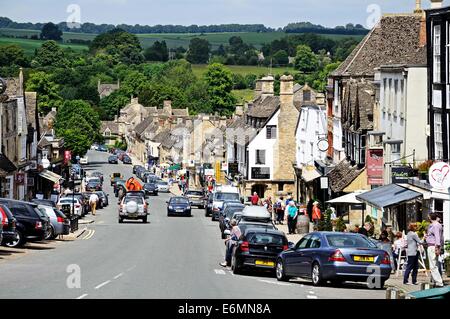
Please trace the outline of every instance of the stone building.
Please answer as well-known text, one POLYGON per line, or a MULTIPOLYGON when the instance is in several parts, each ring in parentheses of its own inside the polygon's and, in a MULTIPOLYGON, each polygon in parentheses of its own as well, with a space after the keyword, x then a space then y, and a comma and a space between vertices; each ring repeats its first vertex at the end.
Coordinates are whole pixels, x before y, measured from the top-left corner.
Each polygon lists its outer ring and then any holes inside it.
POLYGON ((107 97, 115 91, 119 89, 120 89, 120 82, 118 79, 117 84, 102 84, 100 78, 98 81, 98 92, 100 99, 107 97))

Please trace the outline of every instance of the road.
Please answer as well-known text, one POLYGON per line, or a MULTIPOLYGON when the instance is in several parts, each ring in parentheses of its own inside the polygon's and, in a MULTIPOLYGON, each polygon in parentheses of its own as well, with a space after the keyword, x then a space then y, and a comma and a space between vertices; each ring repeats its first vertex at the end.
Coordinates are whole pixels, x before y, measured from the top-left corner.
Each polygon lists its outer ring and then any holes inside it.
POLYGON ((29 245, 13 258, 5 258, 0 247, 0 299, 11 298, 62 298, 67 299, 136 298, 177 298, 188 299, 192 298, 219 299, 229 298, 284 299, 289 298, 312 299, 339 298, 359 298, 382 299, 385 295, 385 291, 368 289, 362 284, 350 284, 340 287, 313 287, 308 281, 296 280, 281 284, 272 275, 260 274, 233 275, 229 270, 223 268, 218 264, 224 259, 224 245, 220 237, 217 223, 204 216, 204 210, 194 210, 192 218, 180 217, 166 217, 166 202, 170 197, 169 193, 149 198, 149 220, 147 224, 140 222, 127 222, 119 224, 117 218, 117 201, 108 182, 109 175, 116 171, 121 171, 126 178, 132 175, 131 165, 107 165, 108 154, 93 151, 89 151, 88 155, 90 163, 87 169, 103 171, 105 178, 105 191, 109 194, 110 206, 98 211, 96 216, 86 216, 95 221, 81 237, 76 240, 67 242, 45 243, 48 249, 33 249, 33 245, 29 245))

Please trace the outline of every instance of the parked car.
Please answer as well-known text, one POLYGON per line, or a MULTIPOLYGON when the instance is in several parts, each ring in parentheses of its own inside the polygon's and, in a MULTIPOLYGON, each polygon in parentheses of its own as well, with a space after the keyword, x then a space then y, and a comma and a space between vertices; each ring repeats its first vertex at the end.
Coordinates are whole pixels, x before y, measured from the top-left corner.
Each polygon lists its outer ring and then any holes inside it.
POLYGON ((205 195, 203 191, 201 190, 192 190, 190 189, 185 192, 184 196, 189 199, 191 206, 195 206, 199 208, 204 209, 205 207, 205 195))
POLYGON ((107 152, 108 150, 108 148, 104 145, 99 145, 97 149, 98 151, 103 152, 107 152))
POLYGON ((111 164, 118 164, 118 159, 117 155, 112 155, 108 157, 108 163, 111 164))
POLYGON ((168 216, 175 215, 182 215, 191 217, 192 215, 191 210, 191 206, 189 201, 187 198, 179 196, 175 196, 177 197, 173 197, 168 201, 167 202, 167 214, 168 216))
POLYGON ((219 215, 222 210, 224 202, 240 202, 240 198, 239 191, 236 187, 228 186, 222 186, 215 189, 217 190, 213 192, 212 213, 212 220, 214 221, 219 219, 219 215))
POLYGON ((347 281, 366 282, 370 276, 379 276, 380 284, 378 288, 382 288, 385 282, 389 277, 392 269, 389 254, 385 251, 379 248, 364 236, 360 234, 332 232, 314 232, 305 236, 293 247, 281 253, 277 261, 276 275, 278 280, 285 281, 293 277, 303 277, 311 279, 313 285, 318 286, 327 281, 337 284, 347 281), (375 266, 379 269, 375 274, 371 269, 375 266))
POLYGON ((133 174, 136 174, 137 173, 137 169, 142 169, 140 168, 144 169, 145 168, 141 165, 133 165, 133 169, 131 170, 133 170, 133 174))
MULTIPOLYGON (((73 197, 78 199, 82 206, 81 213, 81 215, 82 217, 88 214, 90 210, 90 206, 89 201, 90 193, 68 193, 64 195, 63 198, 71 198, 73 197)), ((58 207, 57 203, 56 205, 55 205, 57 209, 61 210, 61 207, 58 207)))
POLYGON ((267 270, 274 271, 276 266, 277 257, 281 252, 286 250, 289 248, 288 241, 285 234, 281 231, 275 230, 256 228, 247 228, 242 234, 239 240, 233 248, 232 254, 231 267, 234 274, 239 274, 245 267, 246 269, 257 268, 267 270))
POLYGON ((122 179, 117 179, 114 184, 113 187, 114 193, 116 198, 117 197, 119 196, 119 190, 122 189, 125 194, 126 192, 126 180, 122 179))
POLYGON ((169 190, 169 186, 168 182, 161 180, 157 180, 156 182, 158 189, 159 193, 160 192, 168 193, 170 189, 169 190))
POLYGON ((206 197, 205 208, 205 217, 208 217, 212 215, 213 201, 214 193, 208 193, 206 197))
POLYGON ((3 216, 4 215, 0 214, 0 243, 3 239, 3 216))
POLYGON ((38 205, 38 209, 49 217, 50 223, 50 227, 45 239, 49 240, 50 239, 55 239, 59 235, 64 235, 67 228, 64 226, 71 223, 66 216, 61 212, 50 206, 42 205, 38 205))
POLYGON ((104 180, 104 176, 102 172, 98 171, 95 171, 91 173, 91 177, 95 177, 100 179, 100 180, 103 185, 104 180))
POLYGON ((3 246, 4 245, 13 241, 16 240, 16 220, 11 211, 6 205, 2 204, 0 204, 0 215, 2 215, 2 221, 1 221, 3 233, 3 237, 0 242, 3 246))
POLYGON ((124 156, 127 156, 125 152, 124 151, 120 151, 115 155, 117 155, 119 160, 122 161, 124 156))
POLYGON ((45 199, 38 199, 34 198, 36 199, 32 199, 32 202, 39 205, 52 206, 50 207, 56 208, 56 204, 53 200, 45 199))
POLYGON ((83 205, 82 200, 78 197, 69 195, 68 197, 64 197, 60 198, 57 204, 57 208, 58 210, 62 210, 63 206, 69 205, 70 207, 70 211, 76 215, 81 216, 82 216, 83 205))
POLYGON ((9 247, 19 247, 23 245, 28 241, 39 241, 46 238, 49 227, 49 218, 41 212, 36 204, 28 202, 9 199, 0 198, 0 203, 8 207, 12 213, 16 220, 16 236, 14 240, 4 243, 9 247))
POLYGON ((118 172, 114 173, 110 176, 110 185, 113 186, 116 179, 123 179, 123 175, 120 173, 116 173, 118 172))
POLYGON ((242 233, 246 228, 252 228, 269 229, 276 230, 277 228, 273 223, 271 216, 267 209, 261 206, 245 206, 243 211, 241 213, 240 217, 238 221, 238 225, 242 233))
POLYGON ((83 156, 85 157, 81 157, 79 161, 80 164, 87 165, 88 163, 88 156, 83 156))
POLYGON ((143 223, 147 223, 148 210, 147 209, 147 204, 145 201, 145 197, 139 192, 131 192, 126 194, 122 200, 119 205, 119 214, 118 219, 119 223, 123 223, 124 219, 138 220, 142 220, 143 223))
POLYGON ((123 156, 122 159, 122 163, 125 164, 132 164, 132 161, 130 157, 126 155, 127 156, 123 156))
POLYGON ((98 191, 102 190, 102 186, 100 181, 98 180, 91 180, 89 181, 88 181, 85 187, 86 191, 98 191))
POLYGON ((102 190, 103 191, 99 191, 95 192, 98 196, 100 200, 100 208, 103 208, 108 206, 109 205, 109 201, 108 194, 102 190))
POLYGON ((145 190, 146 195, 152 194, 153 195, 158 195, 158 186, 154 183, 146 183, 143 185, 143 189, 145 190))
POLYGON ((229 223, 231 220, 235 212, 242 212, 245 206, 244 204, 236 202, 226 202, 223 207, 223 212, 220 214, 219 219, 219 226, 221 233, 222 240, 223 239, 227 238, 226 237, 224 233, 225 230, 230 228, 230 224, 229 223))
POLYGON ((146 181, 143 179, 143 175, 146 171, 147 172, 144 167, 140 166, 136 168, 136 170, 135 175, 140 179, 143 181, 146 181))

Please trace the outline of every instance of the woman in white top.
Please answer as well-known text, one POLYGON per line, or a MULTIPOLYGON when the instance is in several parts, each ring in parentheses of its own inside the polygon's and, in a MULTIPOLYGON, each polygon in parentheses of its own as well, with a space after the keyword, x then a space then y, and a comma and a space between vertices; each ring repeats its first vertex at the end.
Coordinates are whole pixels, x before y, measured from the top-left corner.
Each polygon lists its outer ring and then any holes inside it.
POLYGON ((403 237, 403 236, 402 232, 397 232, 395 236, 396 239, 393 244, 392 249, 394 260, 395 269, 399 268, 397 264, 400 253, 406 248, 406 241, 403 237))

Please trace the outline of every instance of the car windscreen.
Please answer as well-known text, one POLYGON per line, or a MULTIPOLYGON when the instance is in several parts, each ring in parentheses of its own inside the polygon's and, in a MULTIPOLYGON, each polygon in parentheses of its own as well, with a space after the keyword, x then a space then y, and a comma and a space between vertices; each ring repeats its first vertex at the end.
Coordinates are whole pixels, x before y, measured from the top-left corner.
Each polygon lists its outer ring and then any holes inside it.
POLYGON ((157 181, 157 184, 160 185, 168 185, 168 183, 164 181, 157 181))
POLYGON ((285 240, 283 236, 279 235, 261 232, 262 233, 256 233, 249 232, 246 237, 249 243, 254 244, 275 245, 284 245, 286 241, 285 240))
POLYGON ((42 209, 42 212, 40 209, 36 208, 34 208, 34 210, 40 217, 46 219, 44 218, 48 218, 47 214, 45 213, 45 209, 42 209))
POLYGON ((230 193, 216 192, 214 196, 214 200, 223 201, 239 201, 239 194, 237 193, 230 193))
POLYGON ((187 190, 186 195, 199 196, 203 196, 203 192, 201 191, 188 191, 187 190))
POLYGON ((362 236, 352 235, 341 234, 337 235, 331 234, 330 235, 326 235, 326 238, 330 246, 340 248, 347 248, 345 247, 354 248, 377 248, 377 246, 366 238, 362 236))
POLYGON ((170 200, 170 204, 184 204, 188 205, 189 203, 189 201, 187 199, 183 198, 173 198, 170 200))
POLYGON ((231 218, 232 218, 235 213, 238 212, 242 211, 243 208, 238 206, 230 206, 232 207, 227 207, 226 210, 226 217, 231 218))
POLYGON ((74 199, 70 198, 64 198, 60 199, 60 203, 63 204, 67 204, 74 203, 72 202, 78 203, 78 200, 76 196, 75 197, 74 199))

